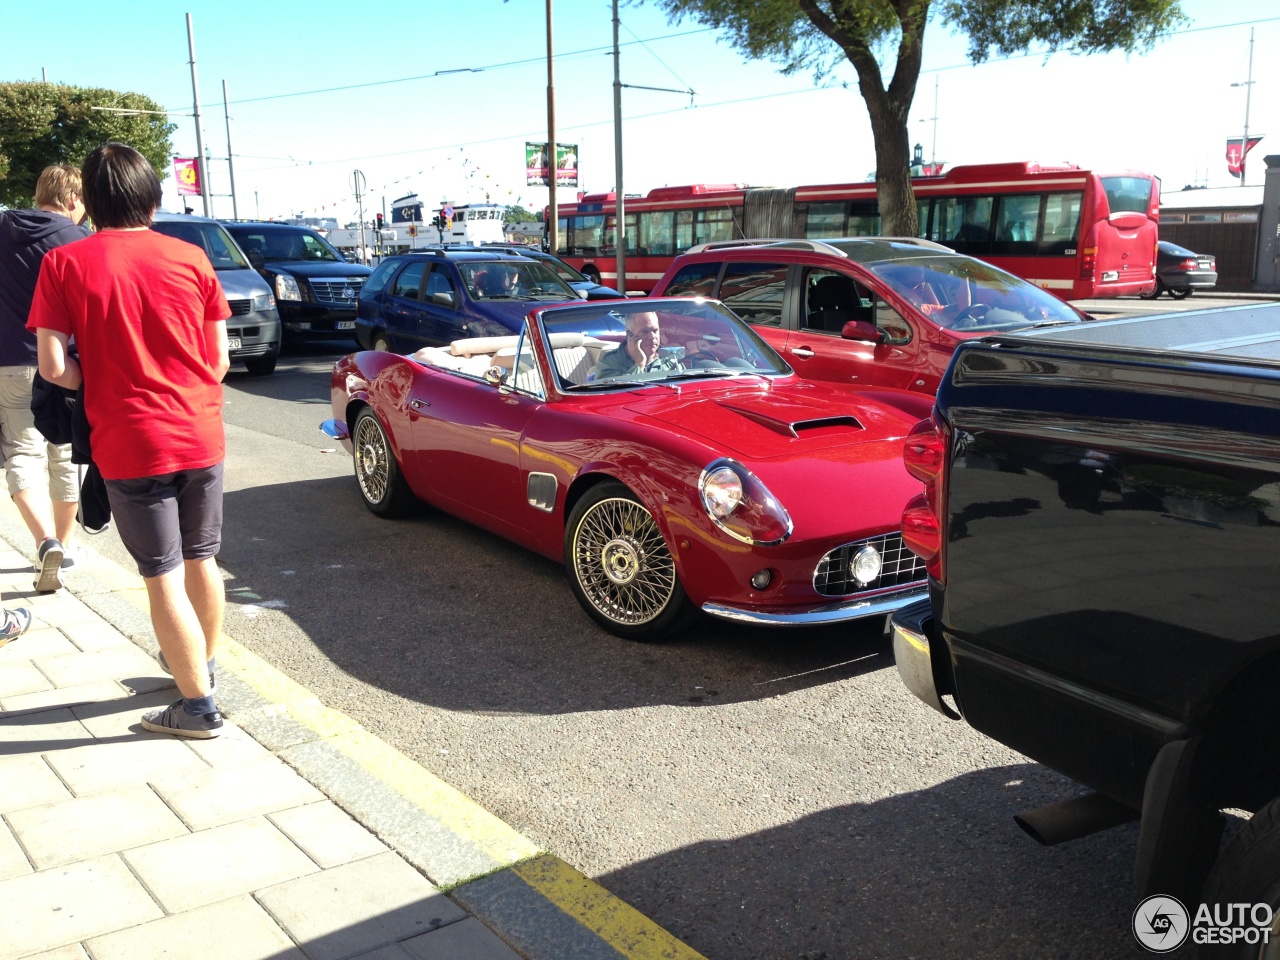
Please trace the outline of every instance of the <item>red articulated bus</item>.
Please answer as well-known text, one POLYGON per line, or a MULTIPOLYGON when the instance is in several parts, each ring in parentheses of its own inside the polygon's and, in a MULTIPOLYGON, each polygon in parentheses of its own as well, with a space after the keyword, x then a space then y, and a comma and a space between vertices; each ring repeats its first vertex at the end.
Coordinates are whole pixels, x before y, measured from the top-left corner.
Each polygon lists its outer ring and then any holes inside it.
MULTIPOLYGON (((1070 300, 1140 294, 1154 288, 1160 183, 1154 176, 1136 171, 1094 172, 1073 165, 1021 162, 958 166, 940 176, 913 179, 921 236, 991 263, 1070 300)), ((881 235, 881 225, 874 183, 758 188, 729 184, 662 187, 625 201, 627 273, 626 292, 649 292, 677 256, 696 244, 748 238, 791 238, 824 239, 881 235)), ((616 194, 586 194, 576 203, 559 204, 558 255, 597 282, 612 284, 617 280, 615 252, 616 194)))

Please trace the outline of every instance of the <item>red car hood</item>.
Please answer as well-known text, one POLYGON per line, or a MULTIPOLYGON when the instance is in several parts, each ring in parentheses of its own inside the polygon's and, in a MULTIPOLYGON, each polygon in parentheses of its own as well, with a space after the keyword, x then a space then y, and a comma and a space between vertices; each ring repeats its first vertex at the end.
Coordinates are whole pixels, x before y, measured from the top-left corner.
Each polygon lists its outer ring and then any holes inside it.
POLYGON ((631 412, 656 420, 686 434, 700 436, 741 458, 755 461, 842 446, 903 438, 918 421, 928 415, 931 398, 893 391, 852 392, 807 384, 803 389, 793 390, 775 388, 762 392, 741 391, 712 397, 693 395, 633 400, 626 405, 631 412))

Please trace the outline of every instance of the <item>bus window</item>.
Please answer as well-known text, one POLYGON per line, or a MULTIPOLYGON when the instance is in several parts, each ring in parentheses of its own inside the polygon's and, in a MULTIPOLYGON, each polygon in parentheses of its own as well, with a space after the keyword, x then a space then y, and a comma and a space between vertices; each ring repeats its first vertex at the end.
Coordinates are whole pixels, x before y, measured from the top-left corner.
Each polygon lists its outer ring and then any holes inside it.
POLYGON ((1083 194, 1077 193, 1050 194, 1045 197, 1043 226, 1040 250, 1040 254, 1055 253, 1064 253, 1069 249, 1074 252, 1078 242, 1080 213, 1083 194))
POLYGON ((570 232, 567 242, 570 255, 583 256, 597 256, 601 247, 604 219, 603 215, 576 215, 569 218, 570 232))
POLYGON ((940 200, 935 203, 932 231, 935 235, 934 239, 952 246, 959 252, 974 254, 988 251, 991 237, 991 218, 994 201, 992 197, 965 196, 940 200))
POLYGON ((693 243, 719 242, 734 239, 734 222, 732 209, 725 207, 710 209, 703 209, 695 212, 694 232, 693 243))
POLYGON ((1037 238, 1039 227, 1041 199, 1040 195, 1023 195, 1003 196, 999 201, 996 220, 995 253, 1011 253, 1018 248, 1006 249, 1010 243, 1034 242, 1037 238))
POLYGON ((641 254, 658 255, 675 255, 674 219, 672 211, 654 211, 645 213, 640 219, 640 231, 639 246, 641 254))
POLYGON ((846 204, 842 202, 828 202, 826 203, 808 203, 804 218, 804 237, 812 239, 837 238, 846 236, 846 204))
POLYGON ((1102 177, 1101 181, 1107 198, 1111 214, 1127 212, 1147 213, 1149 208, 1153 183, 1152 179, 1139 177, 1102 177))
POLYGON ((741 318, 749 323, 781 326, 784 288, 788 269, 787 264, 776 264, 745 262, 733 262, 726 265, 720 289, 720 300, 741 318))

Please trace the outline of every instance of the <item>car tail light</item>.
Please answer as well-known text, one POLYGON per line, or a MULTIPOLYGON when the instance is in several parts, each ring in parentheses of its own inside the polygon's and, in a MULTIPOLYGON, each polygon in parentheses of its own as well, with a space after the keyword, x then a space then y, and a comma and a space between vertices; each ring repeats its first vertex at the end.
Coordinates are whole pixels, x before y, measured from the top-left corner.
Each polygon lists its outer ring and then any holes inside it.
POLYGON ((1210 259, 1210 263, 1209 268, 1212 271, 1216 272, 1216 257, 1210 259))
POLYGON ((904 461, 907 472, 924 483, 925 491, 908 502, 904 510, 902 522, 902 535, 905 546, 924 560, 928 576, 940 583, 944 582, 942 539, 942 485, 944 477, 946 439, 944 430, 933 418, 920 421, 912 430, 904 442, 904 461))
POLYGON ((1179 265, 1178 269, 1181 271, 1195 271, 1198 267, 1198 261, 1195 259, 1184 259, 1179 265))
POLYGON ((1097 246, 1083 247, 1080 262, 1080 279, 1085 280, 1092 280, 1094 276, 1097 256, 1097 246))

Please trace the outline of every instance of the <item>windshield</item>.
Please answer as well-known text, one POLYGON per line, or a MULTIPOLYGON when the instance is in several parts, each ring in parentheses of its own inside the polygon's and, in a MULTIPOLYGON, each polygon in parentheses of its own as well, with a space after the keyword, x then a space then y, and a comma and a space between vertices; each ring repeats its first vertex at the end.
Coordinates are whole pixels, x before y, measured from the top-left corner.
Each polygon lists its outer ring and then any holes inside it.
POLYGON ((541 315, 542 328, 555 363, 561 389, 567 391, 622 389, 687 380, 754 375, 778 376, 792 373, 786 362, 747 325, 714 300, 662 299, 576 305, 550 310, 541 315))
POLYGON ((228 228, 239 244, 252 256, 255 250, 267 261, 301 261, 346 262, 342 256, 318 234, 304 227, 292 228, 273 226, 268 228, 251 225, 234 225, 228 228))
POLYGON ((163 234, 185 241, 201 248, 215 270, 237 270, 250 269, 250 265, 235 243, 221 226, 215 223, 195 221, 175 221, 166 220, 153 222, 152 229, 163 234))
POLYGON ((1030 283, 976 259, 956 256, 925 256, 864 264, 926 317, 946 329, 957 330, 1005 331, 1053 323, 1078 323, 1082 319, 1074 309, 1055 296, 1030 283))
POLYGON ((458 268, 471 297, 476 300, 537 300, 556 301, 577 299, 577 293, 543 263, 529 260, 459 262, 458 268))

